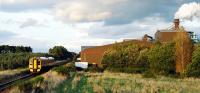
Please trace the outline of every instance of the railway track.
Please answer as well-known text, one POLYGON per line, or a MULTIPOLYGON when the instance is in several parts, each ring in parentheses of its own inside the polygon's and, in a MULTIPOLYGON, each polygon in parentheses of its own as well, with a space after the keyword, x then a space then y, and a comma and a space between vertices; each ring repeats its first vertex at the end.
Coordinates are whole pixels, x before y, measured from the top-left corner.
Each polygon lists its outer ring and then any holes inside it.
POLYGON ((17 77, 14 79, 8 81, 0 84, 0 92, 10 87, 15 83, 20 80, 27 79, 28 79, 34 76, 34 74, 25 74, 27 75, 17 77))
POLYGON ((52 68, 56 66, 62 65, 68 62, 67 60, 64 60, 60 61, 56 61, 56 63, 51 65, 50 66, 49 68, 42 71, 38 73, 32 73, 26 74, 22 76, 19 76, 11 80, 8 80, 3 83, 0 83, 0 92, 1 92, 15 84, 16 82, 22 80, 29 79, 36 76, 44 73, 48 71, 52 68))

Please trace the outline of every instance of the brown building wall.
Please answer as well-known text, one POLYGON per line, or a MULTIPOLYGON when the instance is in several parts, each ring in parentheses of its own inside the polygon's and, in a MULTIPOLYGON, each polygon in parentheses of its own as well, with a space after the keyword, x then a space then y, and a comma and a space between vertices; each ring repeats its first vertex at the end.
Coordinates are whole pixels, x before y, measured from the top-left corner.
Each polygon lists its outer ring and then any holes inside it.
POLYGON ((177 35, 177 33, 180 33, 178 32, 173 31, 175 32, 163 32, 157 31, 159 32, 156 32, 155 36, 156 40, 159 40, 161 42, 170 42, 174 40, 177 35))
POLYGON ((103 56, 105 52, 113 47, 113 45, 117 44, 128 43, 138 44, 146 46, 151 46, 152 44, 151 42, 136 40, 129 40, 131 41, 126 41, 118 43, 112 44, 101 46, 99 46, 91 48, 86 49, 82 51, 81 52, 81 61, 84 62, 88 62, 90 64, 96 64, 101 65, 101 63, 103 56))

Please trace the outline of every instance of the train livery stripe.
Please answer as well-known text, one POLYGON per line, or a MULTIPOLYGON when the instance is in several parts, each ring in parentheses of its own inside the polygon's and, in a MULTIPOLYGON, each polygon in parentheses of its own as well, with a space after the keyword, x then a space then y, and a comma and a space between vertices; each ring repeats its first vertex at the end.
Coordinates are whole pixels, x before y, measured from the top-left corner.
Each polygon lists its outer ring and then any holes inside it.
POLYGON ((35 58, 33 64, 34 64, 33 68, 36 69, 37 69, 37 60, 35 58))

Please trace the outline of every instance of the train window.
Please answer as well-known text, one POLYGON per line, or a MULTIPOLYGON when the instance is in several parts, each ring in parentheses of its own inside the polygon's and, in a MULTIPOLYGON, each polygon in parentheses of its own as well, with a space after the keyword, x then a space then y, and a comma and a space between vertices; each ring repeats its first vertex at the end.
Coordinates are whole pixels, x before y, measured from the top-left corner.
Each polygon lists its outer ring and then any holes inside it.
POLYGON ((40 61, 37 61, 37 64, 40 65, 40 61))

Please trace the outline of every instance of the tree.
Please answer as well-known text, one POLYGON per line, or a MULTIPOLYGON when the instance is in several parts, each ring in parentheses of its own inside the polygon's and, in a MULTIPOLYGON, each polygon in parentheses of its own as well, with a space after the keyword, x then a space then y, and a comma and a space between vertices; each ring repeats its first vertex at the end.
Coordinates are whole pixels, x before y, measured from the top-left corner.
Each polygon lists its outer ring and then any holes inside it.
POLYGON ((176 52, 175 51, 176 57, 176 72, 180 73, 185 72, 183 71, 187 68, 186 67, 191 61, 193 49, 193 45, 192 41, 189 36, 187 32, 185 31, 183 27, 179 29, 179 31, 176 36, 175 40, 175 44, 176 52))
POLYGON ((200 66, 200 45, 198 45, 197 49, 193 52, 192 59, 192 63, 190 63, 187 67, 186 72, 185 70, 185 75, 189 77, 191 76, 194 77, 200 77, 200 68, 199 70, 200 66))
POLYGON ((62 59, 73 58, 74 55, 65 48, 62 46, 54 46, 54 47, 49 49, 49 54, 53 56, 57 59, 62 59))
POLYGON ((32 52, 32 48, 31 47, 17 46, 13 46, 3 45, 1 46, 0 47, 0 54, 5 53, 15 53, 28 52, 32 52))
POLYGON ((148 49, 146 47, 138 45, 131 43, 127 43, 129 44, 117 44, 113 45, 113 49, 109 49, 111 50, 105 52, 104 57, 103 55, 102 63, 106 69, 110 70, 111 71, 123 72, 134 73, 140 73, 145 71, 148 65, 147 55, 148 49))
POLYGON ((148 55, 148 59, 150 68, 150 71, 156 74, 161 74, 166 75, 168 74, 175 73, 175 60, 174 45, 173 43, 166 43, 168 44, 160 45, 156 45, 152 48, 150 50, 148 55))

